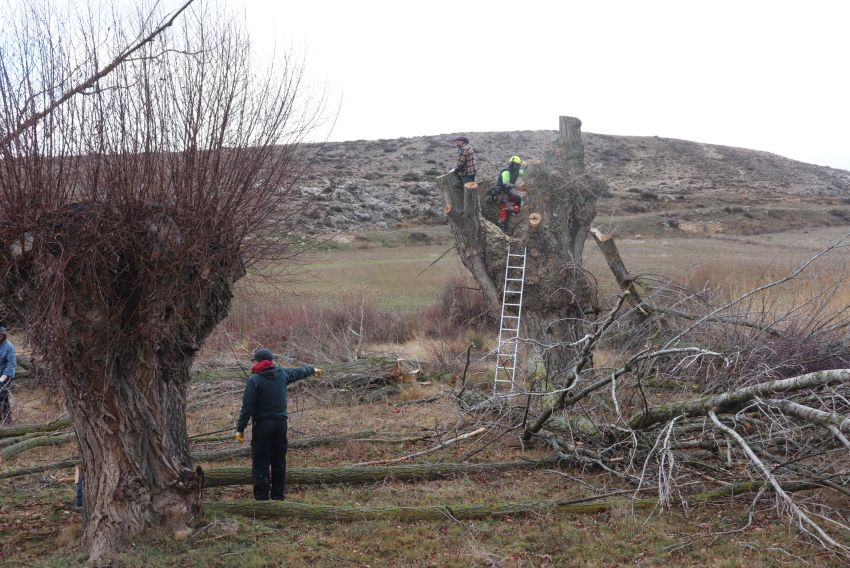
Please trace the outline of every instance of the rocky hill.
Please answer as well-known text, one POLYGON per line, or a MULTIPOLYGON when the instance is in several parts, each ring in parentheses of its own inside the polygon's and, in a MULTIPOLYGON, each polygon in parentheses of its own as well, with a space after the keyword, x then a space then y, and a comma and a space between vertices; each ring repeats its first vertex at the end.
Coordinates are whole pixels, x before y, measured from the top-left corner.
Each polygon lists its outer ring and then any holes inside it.
MULTIPOLYGON (((659 234, 667 231, 760 233, 804 226, 850 224, 850 175, 848 171, 802 163, 766 152, 655 137, 629 137, 584 133, 587 166, 608 183, 611 192, 599 201, 597 220, 622 234, 659 234)), ((324 228, 342 231, 442 223, 440 199, 433 179, 454 166, 456 151, 451 141, 455 134, 398 139, 326 143, 312 147, 311 169, 301 186, 307 216, 324 228)), ((502 163, 514 153, 527 160, 540 158, 556 137, 556 131, 467 133, 478 159, 478 179, 486 189, 492 184, 502 163)))

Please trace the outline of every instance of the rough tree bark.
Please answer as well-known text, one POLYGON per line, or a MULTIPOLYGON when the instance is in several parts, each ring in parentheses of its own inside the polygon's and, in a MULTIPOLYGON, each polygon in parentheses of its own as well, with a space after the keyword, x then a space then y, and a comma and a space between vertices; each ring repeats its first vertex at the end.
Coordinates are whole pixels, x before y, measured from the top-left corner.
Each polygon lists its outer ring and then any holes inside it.
POLYGON ((583 319, 587 312, 596 310, 594 286, 582 270, 582 256, 585 241, 595 214, 595 200, 605 184, 590 176, 585 168, 580 119, 561 116, 559 134, 555 146, 544 158, 542 165, 530 167, 527 185, 527 197, 521 213, 509 221, 512 228, 510 236, 503 234, 494 223, 498 216, 498 207, 490 202, 482 204, 481 191, 486 195, 489 183, 478 189, 464 189, 455 173, 442 176, 436 180, 444 201, 444 211, 447 216, 461 261, 477 281, 492 314, 500 313, 508 245, 514 253, 527 248, 527 262, 523 316, 520 336, 535 340, 549 376, 556 377, 568 369, 576 351, 572 345, 584 335, 583 319))
MULTIPOLYGON (((176 260, 183 241, 179 225, 171 218, 165 218, 159 206, 141 206, 135 213, 136 221, 113 231, 113 257, 98 248, 86 255, 79 249, 74 230, 54 243, 68 255, 61 317, 56 318, 54 334, 67 339, 46 357, 60 368, 67 408, 79 441, 81 461, 86 478, 83 514, 85 519, 81 540, 93 558, 101 558, 116 548, 123 536, 136 533, 150 525, 182 524, 201 512, 201 484, 192 468, 184 415, 192 358, 216 324, 228 314, 233 282, 245 273, 238 256, 231 258, 230 266, 207 267, 187 264, 181 271, 158 271, 158 264, 176 260), (112 268, 98 264, 98 277, 92 278, 85 263, 93 256, 105 258, 112 268), (137 255, 128 243, 148 242, 151 255, 137 255), (150 232, 151 225, 168 224, 168 232, 150 232)), ((91 205, 64 210, 56 226, 91 226, 91 218, 115 214, 91 205)), ((16 260, 17 268, 36 276, 41 268, 26 255, 16 260)))

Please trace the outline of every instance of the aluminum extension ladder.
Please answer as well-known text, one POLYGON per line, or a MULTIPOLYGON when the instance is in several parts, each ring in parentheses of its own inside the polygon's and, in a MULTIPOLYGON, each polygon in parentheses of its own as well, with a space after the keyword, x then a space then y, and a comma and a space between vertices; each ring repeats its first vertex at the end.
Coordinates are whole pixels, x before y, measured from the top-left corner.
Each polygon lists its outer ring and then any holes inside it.
POLYGON ((500 327, 496 357, 496 364, 494 376, 494 396, 499 395, 499 384, 510 384, 510 393, 516 389, 516 370, 518 359, 519 334, 524 290, 527 248, 524 248, 522 254, 511 253, 509 245, 507 256, 503 292, 503 299, 500 318, 500 327))

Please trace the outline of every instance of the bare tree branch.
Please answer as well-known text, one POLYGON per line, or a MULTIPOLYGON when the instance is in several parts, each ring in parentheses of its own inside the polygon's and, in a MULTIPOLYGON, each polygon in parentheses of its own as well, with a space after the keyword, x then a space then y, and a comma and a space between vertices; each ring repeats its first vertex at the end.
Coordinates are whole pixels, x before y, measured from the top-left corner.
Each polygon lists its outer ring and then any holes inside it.
POLYGON ((173 25, 178 16, 192 4, 195 0, 188 0, 165 21, 146 36, 134 44, 128 47, 103 68, 93 75, 63 94, 45 109, 32 115, 21 123, 16 129, 4 136, 0 142, 0 147, 6 146, 17 138, 24 132, 36 124, 74 96, 87 90, 108 75, 145 45, 153 40, 160 34, 173 25))

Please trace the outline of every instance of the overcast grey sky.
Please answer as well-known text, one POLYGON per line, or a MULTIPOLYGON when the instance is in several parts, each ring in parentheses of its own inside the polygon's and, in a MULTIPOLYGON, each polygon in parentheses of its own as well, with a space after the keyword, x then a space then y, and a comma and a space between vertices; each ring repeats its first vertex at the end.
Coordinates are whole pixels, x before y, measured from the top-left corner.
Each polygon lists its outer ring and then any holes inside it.
POLYGON ((581 117, 587 132, 632 135, 653 135, 766 150, 799 160, 850 170, 850 63, 850 2, 798 1, 537 1, 432 0, 425 2, 232 0, 243 2, 253 39, 262 49, 283 48, 305 53, 309 81, 327 88, 331 107, 340 109, 330 140, 389 138, 457 132, 556 128, 559 114, 581 117))

